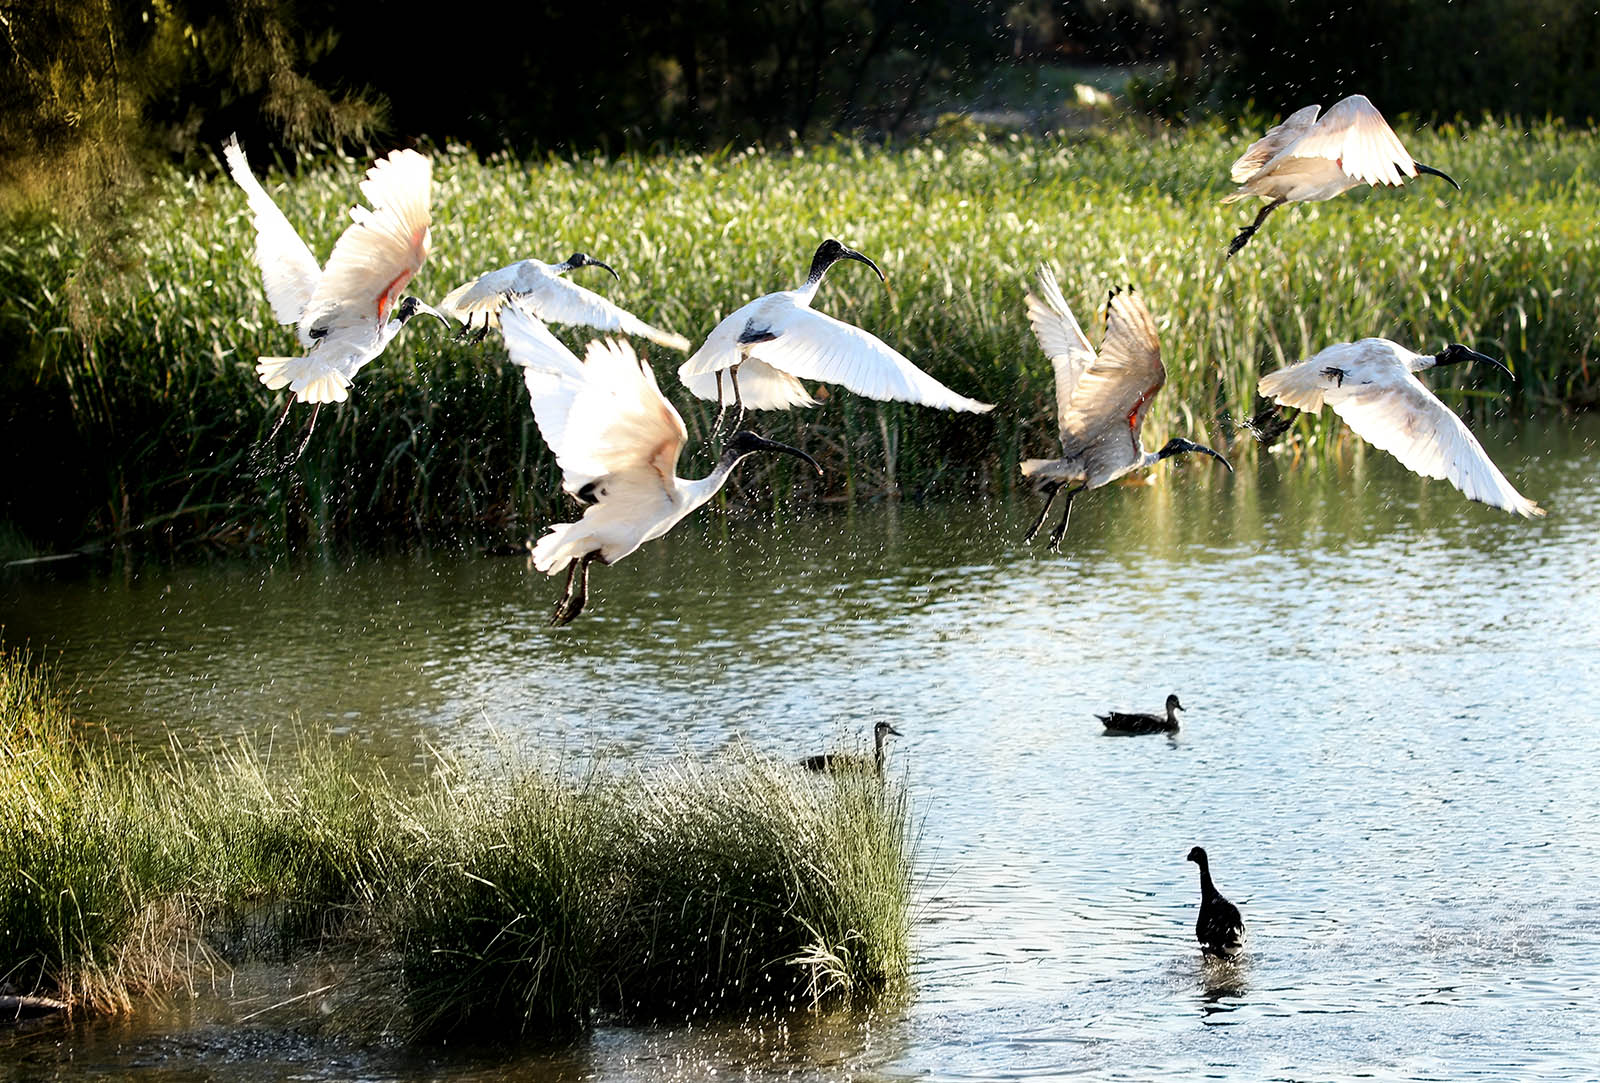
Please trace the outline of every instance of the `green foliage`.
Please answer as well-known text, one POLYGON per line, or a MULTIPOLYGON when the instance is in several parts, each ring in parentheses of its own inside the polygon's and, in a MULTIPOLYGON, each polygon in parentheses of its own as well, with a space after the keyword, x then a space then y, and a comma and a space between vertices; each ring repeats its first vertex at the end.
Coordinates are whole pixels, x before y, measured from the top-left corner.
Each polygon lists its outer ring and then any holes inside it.
MULTIPOLYGON (((1486 125, 1415 130, 1399 124, 1413 153, 1459 178, 1462 195, 1431 179, 1279 211, 1237 259, 1223 261, 1225 246, 1255 204, 1220 206, 1228 166, 1252 135, 1198 127, 1179 135, 1125 131, 1054 140, 960 138, 881 150, 843 141, 805 150, 514 160, 453 151, 436 156, 434 254, 412 287, 429 300, 480 272, 530 255, 550 260, 581 249, 620 268, 622 283, 588 282, 647 320, 697 340, 744 299, 796 283, 821 237, 835 235, 878 260, 892 289, 848 265, 832 272, 817 307, 875 332, 954 389, 998 405, 984 418, 874 402, 840 391, 815 410, 753 415, 762 432, 815 453, 828 472, 819 482, 781 465, 746 464, 731 494, 736 501, 772 485, 781 498, 858 499, 894 493, 920 498, 1010 488, 1018 458, 1051 450, 1052 376, 1028 329, 1021 297, 1037 263, 1048 259, 1092 338, 1106 288, 1130 282, 1144 291, 1159 322, 1170 380, 1146 422, 1155 442, 1174 432, 1227 444, 1232 419, 1252 412, 1257 375, 1339 341, 1380 334, 1420 348, 1459 340, 1507 359, 1522 383, 1494 389, 1478 410, 1591 406, 1598 390, 1588 354, 1600 326, 1600 192, 1595 182, 1600 135, 1547 124, 1526 132, 1486 125)), ((6 407, 0 451, 35 468, 26 490, 14 484, 0 515, 41 541, 108 534, 127 542, 306 546, 531 532, 567 510, 517 374, 496 338, 471 348, 422 320, 357 377, 349 404, 323 413, 302 458, 285 467, 304 434, 304 407, 269 444, 282 399, 256 382, 254 358, 293 348, 293 330, 274 325, 252 262, 253 230, 232 182, 168 174, 131 231, 130 274, 95 292, 73 288, 87 258, 76 233, 47 218, 19 219, 0 241, 0 283, 15 302, 0 320, 6 407)), ((290 219, 324 255, 342 226, 365 160, 338 158, 297 178, 268 178, 290 219)), ((644 349, 691 431, 685 474, 703 469, 712 409, 687 395, 671 375, 681 357, 644 349)), ((1314 442, 1338 423, 1309 416, 1296 431, 1314 442)), ((587 340, 583 329, 561 329, 569 344, 587 340)))
POLYGON ((899 987, 908 976, 911 850, 904 788, 872 778, 822 780, 743 748, 662 768, 580 765, 560 757, 436 764, 393 779, 372 763, 318 740, 156 760, 127 756, 81 733, 51 682, 23 655, 0 650, 0 910, 0 981, 95 1010, 127 1010, 136 996, 188 981, 220 954, 287 956, 341 942, 372 949, 362 957, 399 960, 405 1005, 416 1031, 457 1033, 467 1026, 545 1034, 580 1028, 600 1011, 626 1018, 683 1018, 706 1012, 849 999, 899 987))

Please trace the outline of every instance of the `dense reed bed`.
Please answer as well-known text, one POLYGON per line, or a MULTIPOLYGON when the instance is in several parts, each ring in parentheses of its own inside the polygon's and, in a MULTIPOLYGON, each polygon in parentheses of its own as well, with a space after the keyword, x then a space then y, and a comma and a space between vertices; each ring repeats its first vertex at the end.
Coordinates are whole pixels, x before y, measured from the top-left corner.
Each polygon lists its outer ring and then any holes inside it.
POLYGON ((626 1019, 679 1019, 702 1013, 779 1008, 871 996, 900 987, 909 967, 911 837, 903 787, 869 777, 818 779, 744 749, 643 769, 561 758, 504 756, 476 764, 435 760, 431 770, 395 777, 323 741, 149 761, 120 754, 103 736, 82 732, 49 680, 17 653, 0 651, 0 973, 0 992, 58 998, 78 1010, 125 1011, 142 995, 182 986, 254 956, 349 950, 363 973, 404 994, 367 1012, 391 1011, 397 1030, 459 1033, 466 1027, 549 1035, 579 1028, 599 1014, 626 1019))
MULTIPOLYGON (((1019 456, 1047 451, 1052 439, 1050 370, 1029 336, 1020 297, 1034 266, 1051 259, 1085 324, 1112 283, 1144 289, 1161 324, 1170 380, 1148 427, 1226 444, 1233 418, 1251 410, 1257 374, 1341 340, 1381 334, 1424 348, 1458 339, 1507 359, 1523 383, 1446 394, 1476 398, 1477 413, 1521 415, 1594 405, 1600 387, 1589 356, 1600 323, 1599 134, 1546 125, 1527 131, 1487 124, 1413 132, 1399 125, 1413 154, 1456 175, 1463 194, 1432 180, 1278 212, 1237 260, 1223 262, 1225 244, 1255 205, 1222 207, 1227 167, 1253 133, 1112 131, 1051 140, 943 138, 886 150, 844 142, 797 150, 515 161, 447 149, 436 153, 434 255, 413 288, 433 300, 470 275, 528 255, 552 260, 581 249, 620 268, 623 281, 585 280, 645 318, 698 340, 736 303, 797 282, 818 239, 833 234, 873 256, 890 275, 891 292, 858 266, 834 271, 818 307, 873 330, 955 389, 998 404, 987 418, 957 416, 837 395, 815 411, 755 416, 765 433, 806 446, 829 467, 819 482, 777 467, 748 467, 732 498, 832 500, 1008 491, 1019 456)), ((535 529, 560 507, 556 471, 498 341, 458 346, 439 327, 418 324, 358 378, 350 404, 325 413, 301 460, 281 465, 302 435, 294 423, 268 445, 278 399, 255 381, 254 357, 291 348, 292 330, 274 326, 250 258, 253 237, 241 194, 226 178, 169 176, 110 252, 43 216, 8 223, 0 248, 11 443, 35 451, 40 499, 16 495, 10 515, 28 536, 57 543, 99 536, 317 545, 344 540, 461 538, 535 529)), ((366 161, 337 158, 301 177, 268 179, 282 206, 320 255, 331 247, 366 161)), ((681 357, 647 351, 698 442, 711 416, 670 378, 681 357)), ((1335 429, 1328 419, 1305 418, 1295 435, 1314 445, 1335 429)))

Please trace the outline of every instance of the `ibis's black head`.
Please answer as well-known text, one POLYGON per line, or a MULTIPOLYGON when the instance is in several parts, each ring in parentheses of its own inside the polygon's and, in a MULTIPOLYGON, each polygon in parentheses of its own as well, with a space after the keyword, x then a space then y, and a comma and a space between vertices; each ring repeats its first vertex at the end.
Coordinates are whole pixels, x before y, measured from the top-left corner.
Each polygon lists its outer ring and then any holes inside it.
POLYGON ((1176 710, 1184 710, 1176 694, 1172 694, 1167 697, 1166 704, 1166 709, 1170 712, 1176 710))
POLYGON ((1459 343, 1454 343, 1449 345, 1442 351, 1435 355, 1435 366, 1441 366, 1460 363, 1480 363, 1495 367, 1514 379, 1514 375, 1502 362, 1473 350, 1459 343))
POLYGON ((1186 860, 1196 863, 1203 868, 1207 867, 1208 861, 1206 852, 1201 846, 1195 846, 1188 853, 1186 860))
POLYGON ((881 743, 887 736, 902 736, 901 732, 896 729, 886 720, 878 722, 874 728, 875 737, 877 741, 881 743))
POLYGON ((1420 174, 1430 175, 1439 177, 1445 180, 1453 186, 1456 190, 1460 191, 1461 187, 1454 179, 1447 174, 1432 167, 1414 161, 1413 163, 1420 174))
POLYGON ((615 270, 608 265, 581 252, 574 252, 565 263, 565 269, 569 271, 584 267, 600 267, 611 273, 616 280, 620 281, 620 277, 615 270))
POLYGON ((394 311, 394 317, 403 325, 419 314, 424 314, 432 316, 448 326, 449 322, 443 315, 416 297, 408 295, 402 298, 394 311))
POLYGON ((1169 440, 1160 450, 1157 454, 1157 459, 1163 459, 1180 454, 1198 452, 1212 457, 1226 467, 1229 471, 1234 472, 1231 464, 1223 455, 1208 447, 1180 438, 1175 438, 1169 440))
POLYGON ((881 269, 868 257, 845 246, 837 240, 830 238, 822 243, 816 251, 806 280, 808 284, 819 282, 830 267, 841 259, 849 259, 864 263, 875 271, 883 282, 887 281, 881 269))
POLYGON ((776 452, 791 455, 807 462, 821 475, 822 469, 815 459, 807 453, 797 448, 764 438, 749 430, 741 430, 733 435, 724 446, 723 456, 737 460, 759 452, 776 452))

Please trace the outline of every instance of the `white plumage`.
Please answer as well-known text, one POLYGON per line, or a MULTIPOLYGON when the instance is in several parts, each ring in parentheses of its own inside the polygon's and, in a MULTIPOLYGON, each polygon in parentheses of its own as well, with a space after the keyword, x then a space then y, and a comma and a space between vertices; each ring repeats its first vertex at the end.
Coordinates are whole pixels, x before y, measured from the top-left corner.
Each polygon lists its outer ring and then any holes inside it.
POLYGON ((1421 476, 1449 481, 1469 498, 1530 518, 1546 514, 1536 503, 1522 496, 1495 466, 1463 421, 1412 374, 1438 365, 1473 361, 1500 364, 1457 343, 1436 355, 1418 354, 1387 339, 1373 338, 1328 346, 1311 358, 1264 376, 1259 383, 1260 394, 1280 404, 1311 412, 1330 405, 1353 431, 1421 476))
POLYGON ((456 287, 438 306, 441 311, 470 327, 479 317, 485 330, 498 325, 499 310, 509 300, 515 299, 524 309, 548 324, 578 325, 643 338, 670 349, 687 352, 691 344, 683 336, 651 326, 608 299, 562 277, 568 271, 582 266, 611 267, 577 252, 561 264, 547 264, 532 258, 492 271, 456 287))
POLYGON ((260 357, 256 368, 264 384, 274 390, 287 386, 299 401, 317 403, 345 401, 352 378, 360 368, 378 356, 413 314, 434 311, 416 301, 395 309, 402 290, 426 259, 429 251, 431 166, 427 158, 411 150, 395 151, 374 164, 358 187, 372 209, 356 205, 349 210, 353 223, 339 237, 325 266, 319 268, 314 256, 251 171, 235 136, 222 147, 231 175, 245 191, 257 233, 255 256, 275 318, 282 323, 298 323, 298 340, 307 353, 299 357, 260 357))
POLYGON ((1155 322, 1142 298, 1134 292, 1114 291, 1107 302, 1105 334, 1097 355, 1064 298, 1051 267, 1040 266, 1037 292, 1026 295, 1029 323, 1054 369, 1061 458, 1023 460, 1021 472, 1047 493, 1047 502, 1026 537, 1030 540, 1041 527, 1059 489, 1068 484, 1066 509, 1049 542, 1057 549, 1069 521, 1072 500, 1079 491, 1101 487, 1134 470, 1150 466, 1172 455, 1197 451, 1209 455, 1231 468, 1226 459, 1212 449, 1181 439, 1171 440, 1157 452, 1144 452, 1139 433, 1152 400, 1166 380, 1155 322))
POLYGON ((853 259, 878 269, 871 260, 830 239, 818 248, 805 283, 797 289, 760 296, 724 318, 678 372, 680 380, 699 398, 725 403, 724 382, 731 387, 734 400, 743 408, 776 409, 816 405, 801 379, 839 384, 870 399, 903 401, 959 411, 986 412, 993 407, 958 394, 926 373, 874 335, 809 307, 826 270, 840 259, 853 259))
POLYGON ((1382 115, 1365 96, 1357 94, 1341 100, 1319 118, 1320 107, 1315 105, 1299 109, 1252 144, 1231 168, 1230 177, 1241 186, 1223 199, 1224 204, 1257 195, 1270 201, 1251 226, 1244 227, 1229 248, 1230 256, 1244 246, 1273 209, 1285 202, 1326 201, 1360 184, 1398 186, 1422 172, 1442 177, 1455 186, 1455 181, 1434 168, 1414 162, 1382 115))
POLYGON ((711 474, 699 480, 678 478, 675 467, 688 435, 679 414, 660 392, 651 369, 625 341, 592 342, 582 363, 539 322, 514 304, 501 309, 500 322, 511 360, 522 367, 537 425, 563 471, 563 490, 590 505, 578 522, 552 525, 532 551, 535 568, 549 575, 568 571, 567 593, 552 623, 565 624, 577 616, 586 599, 588 565, 593 559, 609 565, 663 534, 707 501, 721 488, 739 461, 756 450, 784 451, 817 464, 805 453, 745 432, 734 435, 711 474))

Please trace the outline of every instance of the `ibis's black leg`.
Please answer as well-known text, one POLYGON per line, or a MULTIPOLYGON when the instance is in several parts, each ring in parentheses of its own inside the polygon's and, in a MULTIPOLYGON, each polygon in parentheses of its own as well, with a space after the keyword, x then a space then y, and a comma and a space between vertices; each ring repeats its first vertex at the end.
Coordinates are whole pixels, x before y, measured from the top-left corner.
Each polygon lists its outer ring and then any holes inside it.
POLYGON ((313 405, 313 412, 307 427, 305 436, 298 448, 291 462, 296 461, 299 459, 308 445, 314 430, 321 404, 318 403, 313 405))
POLYGON ((1060 553, 1060 542, 1067 529, 1073 498, 1086 487, 1081 485, 1066 490, 1065 497, 1066 501, 1060 521, 1052 533, 1049 543, 1050 552, 1060 553))
POLYGON ((715 374, 717 391, 718 411, 716 420, 711 431, 708 443, 714 444, 722 430, 727 410, 727 406, 723 399, 722 380, 722 370, 718 369, 715 374))
POLYGON ((599 552, 589 552, 577 561, 569 562, 565 593, 548 624, 552 627, 559 627, 570 623, 583 611, 587 598, 587 588, 590 563, 600 557, 599 552))
POLYGON ((736 364, 728 371, 734 395, 736 410, 734 429, 737 433, 742 425, 745 411, 738 386, 737 373, 740 366, 736 364))
POLYGON ((470 340, 470 345, 480 345, 486 338, 490 329, 490 314, 485 313, 483 325, 470 340))
POLYGON ((1321 370, 1321 375, 1336 382, 1336 386, 1342 387, 1343 380, 1347 374, 1346 370, 1336 367, 1328 367, 1321 370))
POLYGON ((1043 490, 1046 495, 1046 501, 1038 516, 1026 534, 1023 540, 1030 543, 1037 534, 1049 513, 1050 509, 1057 494, 1063 485, 1059 482, 1048 483, 1043 490))
POLYGON ((271 443, 283 426, 295 401, 292 392, 288 397, 284 409, 281 413, 279 418, 270 432, 266 442, 271 443))
POLYGON ((1229 245, 1227 256, 1231 257, 1243 248, 1254 235, 1271 212, 1286 201, 1280 198, 1265 205, 1261 210, 1252 224, 1242 228, 1238 234, 1229 245))

